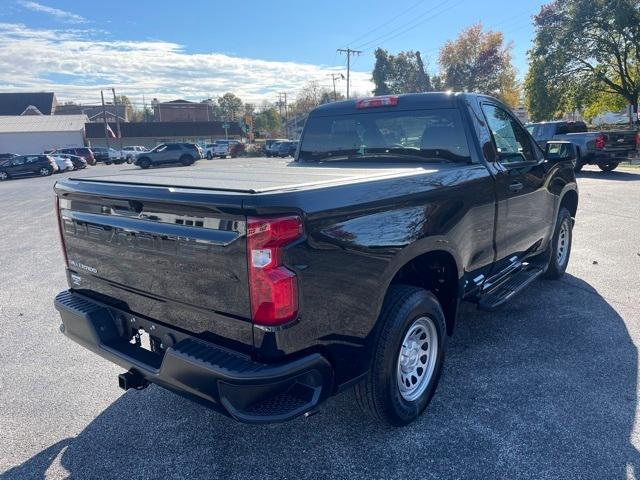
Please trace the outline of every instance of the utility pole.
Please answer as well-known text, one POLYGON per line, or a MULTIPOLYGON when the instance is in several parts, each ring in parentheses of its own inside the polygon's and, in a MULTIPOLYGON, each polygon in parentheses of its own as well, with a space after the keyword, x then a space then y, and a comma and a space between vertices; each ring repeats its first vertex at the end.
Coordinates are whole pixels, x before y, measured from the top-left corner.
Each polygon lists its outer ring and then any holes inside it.
POLYGON ((288 123, 287 102, 287 93, 285 92, 281 92, 277 95, 279 95, 278 99, 279 111, 282 120, 282 113, 284 109, 284 123, 285 127, 284 129, 286 135, 288 139, 288 126, 287 121, 288 123), (284 97, 284 101, 283 103, 283 99, 284 97))
MULTIPOLYGON (((117 99, 114 88, 112 88, 114 107, 115 112, 114 113, 116 118, 117 134, 119 141, 120 153, 122 150, 122 140, 118 110, 118 106, 117 99)), ((123 112, 126 107, 127 106, 123 106, 123 112)))
POLYGON ((334 101, 337 101, 336 84, 336 79, 343 79, 344 81, 345 76, 341 73, 337 74, 335 73, 329 73, 331 74, 327 74, 327 75, 332 77, 333 85, 333 91, 334 101))
POLYGON ((107 151, 109 148, 109 135, 108 131, 109 129, 107 121, 105 104, 103 91, 101 90, 102 112, 103 113, 104 129, 106 145, 107 151))
POLYGON ((350 59, 352 55, 358 56, 363 52, 359 50, 355 50, 348 48, 344 49, 340 48, 336 51, 341 54, 343 53, 347 55, 347 81, 346 98, 349 99, 350 85, 350 59))

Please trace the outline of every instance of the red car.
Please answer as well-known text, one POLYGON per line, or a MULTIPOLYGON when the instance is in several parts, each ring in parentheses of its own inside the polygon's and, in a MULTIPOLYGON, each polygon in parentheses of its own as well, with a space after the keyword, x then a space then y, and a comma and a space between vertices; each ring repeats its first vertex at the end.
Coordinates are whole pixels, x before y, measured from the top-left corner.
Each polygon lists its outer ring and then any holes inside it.
POLYGON ((56 149, 51 153, 60 153, 80 156, 90 165, 96 165, 96 160, 93 153, 91 149, 87 147, 73 147, 69 148, 56 149))

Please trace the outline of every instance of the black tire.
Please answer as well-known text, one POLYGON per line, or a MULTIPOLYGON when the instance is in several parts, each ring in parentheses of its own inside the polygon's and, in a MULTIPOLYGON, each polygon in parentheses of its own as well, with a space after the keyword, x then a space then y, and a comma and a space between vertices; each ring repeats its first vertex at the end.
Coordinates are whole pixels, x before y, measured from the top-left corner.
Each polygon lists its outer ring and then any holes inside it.
POLYGON ((618 166, 620 162, 611 162, 613 163, 599 164, 598 163, 598 167, 603 171, 608 172, 615 170, 618 166))
POLYGON ((546 255, 548 257, 546 270, 543 276, 547 279, 559 279, 565 272, 570 258, 572 239, 572 233, 573 221, 570 213, 565 207, 561 207, 557 218, 553 235, 549 246, 546 255), (562 242, 566 251, 563 255, 559 254, 562 242), (564 236, 564 241, 559 237, 562 235, 564 236))
POLYGON ((194 159, 192 156, 185 154, 186 155, 182 155, 179 160, 184 166, 189 166, 193 164, 194 163, 194 159))
POLYGON ((418 418, 428 405, 436 389, 443 366, 446 344, 446 327, 444 315, 437 299, 432 293, 420 288, 406 285, 392 285, 387 293, 378 322, 377 337, 370 369, 365 378, 355 388, 356 399, 361 409, 376 420, 391 426, 401 426, 406 425, 418 418), (400 391, 398 376, 399 368, 398 364, 401 347, 407 333, 420 319, 428 319, 437 334, 437 346, 432 375, 424 381, 426 386, 415 400, 407 400, 400 391))
POLYGON ((151 162, 150 159, 145 157, 146 158, 143 158, 139 159, 137 163, 139 167, 143 169, 147 169, 151 166, 151 162))
POLYGON ((131 164, 135 161, 134 160, 132 156, 128 156, 130 157, 127 157, 126 162, 127 164, 131 164))
POLYGON ((8 172, 4 171, 0 171, 0 181, 5 181, 10 179, 8 172))
POLYGON ((212 160, 213 156, 211 152, 207 152, 206 157, 208 160, 212 160))
MULTIPOLYGON (((41 176, 49 176, 53 174, 53 169, 50 167, 41 167, 36 173, 41 176)), ((60 172, 62 171, 60 170, 59 170, 60 172)))
POLYGON ((218 157, 221 159, 226 159, 226 155, 222 155, 218 157))

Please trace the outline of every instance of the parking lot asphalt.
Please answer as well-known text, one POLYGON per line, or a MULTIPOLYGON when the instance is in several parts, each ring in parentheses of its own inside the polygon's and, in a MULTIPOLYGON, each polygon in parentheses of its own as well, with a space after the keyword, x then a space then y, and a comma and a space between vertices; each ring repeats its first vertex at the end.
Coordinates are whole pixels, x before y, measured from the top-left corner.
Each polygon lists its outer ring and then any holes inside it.
MULTIPOLYGON (((639 430, 634 426, 638 407, 638 353, 640 336, 640 169, 605 173, 591 169, 579 174, 580 200, 568 273, 559 281, 536 281, 528 290, 497 312, 485 313, 465 304, 448 348, 444 374, 430 408, 416 423, 401 429, 381 428, 360 413, 350 390, 325 403, 318 414, 283 424, 263 426, 242 425, 153 385, 146 390, 122 392, 115 377, 122 370, 65 338, 58 330, 59 320, 52 298, 66 286, 53 206, 52 184, 61 177, 101 174, 134 167, 101 165, 76 173, 8 181, 0 184, 0 473, 0 479, 115 478, 304 478, 607 479, 640 477, 639 430)), ((201 162, 193 168, 216 168, 212 162, 201 162)))

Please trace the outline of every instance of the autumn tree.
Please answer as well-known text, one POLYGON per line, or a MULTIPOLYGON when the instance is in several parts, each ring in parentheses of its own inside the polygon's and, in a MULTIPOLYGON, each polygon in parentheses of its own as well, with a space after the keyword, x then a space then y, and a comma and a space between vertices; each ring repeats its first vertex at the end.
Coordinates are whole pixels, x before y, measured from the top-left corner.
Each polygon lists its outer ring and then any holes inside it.
POLYGON ((377 48, 374 53, 376 60, 372 74, 372 78, 374 85, 374 95, 380 95, 410 93, 425 92, 433 90, 430 79, 419 51, 411 51, 401 52, 396 55, 389 54, 388 51, 381 48, 377 48))
MULTIPOLYGON (((298 92, 292 105, 294 113, 299 115, 308 113, 319 105, 333 101, 334 94, 333 90, 321 85, 318 81, 309 81, 298 92)), ((345 98, 341 93, 337 92, 337 99, 341 100, 345 98)))
POLYGON ((267 132, 271 133, 279 130, 281 126, 281 118, 278 109, 272 106, 269 106, 261 111, 255 115, 254 122, 254 127, 256 131, 263 132, 267 132))
POLYGON ((223 120, 228 121, 234 121, 238 120, 243 113, 244 109, 242 100, 234 94, 229 91, 222 96, 217 99, 218 105, 219 106, 221 115, 223 120))
POLYGON ((573 85, 573 90, 579 92, 589 89, 620 96, 637 111, 640 92, 640 2, 636 0, 555 0, 542 7, 538 15, 534 17, 535 32, 534 46, 529 53, 532 66, 546 64, 544 77, 531 68, 527 80, 529 85, 526 90, 528 96, 545 89, 551 93, 557 85, 573 85))
POLYGON ((517 106, 519 102, 519 87, 517 82, 511 54, 512 47, 511 43, 504 45, 503 33, 489 30, 484 31, 482 25, 478 23, 462 31, 455 40, 449 40, 442 47, 439 54, 439 65, 443 84, 449 89, 456 91, 478 92, 495 96, 499 98, 507 104, 513 107, 517 106))

